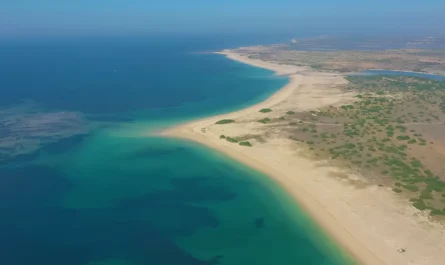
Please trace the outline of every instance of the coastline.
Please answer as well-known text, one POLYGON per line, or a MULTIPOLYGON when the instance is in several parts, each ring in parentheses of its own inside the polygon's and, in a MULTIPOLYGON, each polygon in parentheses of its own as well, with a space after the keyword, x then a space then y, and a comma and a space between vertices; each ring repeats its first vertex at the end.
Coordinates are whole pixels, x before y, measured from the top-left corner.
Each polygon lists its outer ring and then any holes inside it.
POLYGON ((224 50, 220 52, 214 52, 214 54, 218 54, 223 55, 229 59, 246 64, 252 66, 269 70, 275 72, 275 74, 279 76, 282 75, 286 76, 287 75, 291 75, 296 72, 307 68, 288 65, 277 64, 260 60, 258 59, 252 59, 242 55, 228 51, 229 50, 224 50))
MULTIPOLYGON (((279 184, 308 214, 319 226, 359 264, 380 264, 393 265, 422 264, 441 264, 445 254, 445 233, 442 227, 431 223, 428 218, 400 201, 391 190, 374 186, 367 186, 361 189, 354 188, 340 177, 335 177, 336 173, 345 174, 337 167, 332 166, 327 162, 321 162, 305 157, 305 151, 297 148, 294 141, 273 135, 264 142, 254 142, 254 147, 250 148, 241 146, 220 139, 220 135, 243 135, 254 134, 268 126, 255 122, 266 116, 258 111, 263 108, 273 108, 274 119, 295 108, 306 111, 329 106, 339 106, 354 99, 355 93, 349 95, 334 86, 347 83, 341 74, 319 72, 306 68, 288 65, 276 64, 254 59, 226 50, 218 53, 232 60, 273 71, 278 75, 289 75, 289 83, 264 101, 241 110, 184 123, 159 133, 163 136, 190 140, 219 151, 244 164, 264 173, 279 184), (234 119, 235 123, 215 126, 215 122, 222 119, 234 119)), ((359 176, 354 176, 358 181, 362 181, 359 176)))
POLYGON ((193 121, 178 125, 161 132, 162 136, 185 139, 190 140, 219 151, 240 162, 252 168, 264 173, 278 183, 294 199, 317 224, 359 264, 384 264, 349 233, 345 228, 340 225, 332 215, 325 211, 324 207, 313 198, 309 192, 302 187, 296 185, 280 172, 266 165, 255 159, 224 145, 217 144, 204 134, 200 133, 198 129, 213 124, 219 120, 224 118, 241 116, 253 112, 257 112, 261 109, 274 105, 285 100, 291 95, 299 84, 299 76, 309 69, 295 66, 280 65, 255 59, 250 59, 244 56, 225 51, 214 53, 226 56, 229 59, 253 66, 273 71, 276 75, 283 76, 289 76, 289 82, 268 98, 261 102, 238 111, 218 115, 193 121))

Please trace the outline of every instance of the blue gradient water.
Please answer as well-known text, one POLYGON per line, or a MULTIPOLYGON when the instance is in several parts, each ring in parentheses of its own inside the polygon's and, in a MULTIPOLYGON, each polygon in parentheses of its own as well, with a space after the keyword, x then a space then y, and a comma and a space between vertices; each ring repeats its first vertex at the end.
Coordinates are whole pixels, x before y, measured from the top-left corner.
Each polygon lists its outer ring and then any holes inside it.
POLYGON ((241 108, 264 99, 286 83, 288 79, 275 77, 271 72, 237 63, 218 55, 196 52, 219 49, 223 46, 237 46, 238 39, 229 44, 203 39, 168 39, 43 41, 23 43, 3 43, 0 48, 0 106, 0 150, 5 151, 0 169, 0 263, 7 265, 111 265, 262 264, 289 264, 338 265, 352 263, 280 188, 267 177, 209 149, 184 141, 146 136, 150 130, 185 120, 241 108), (55 135, 54 131, 63 130, 64 135, 55 135), (39 148, 28 148, 31 143, 39 148))

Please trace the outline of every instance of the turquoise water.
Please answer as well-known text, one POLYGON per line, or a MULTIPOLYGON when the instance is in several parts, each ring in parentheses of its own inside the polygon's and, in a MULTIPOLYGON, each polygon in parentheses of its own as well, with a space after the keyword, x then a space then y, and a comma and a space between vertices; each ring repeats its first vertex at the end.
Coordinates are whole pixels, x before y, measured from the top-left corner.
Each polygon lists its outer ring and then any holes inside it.
MULTIPOLYGON (((90 41, 24 44, 3 47, 1 56, 11 59, 0 63, 0 87, 9 89, 2 91, 0 118, 4 121, 0 130, 1 144, 11 140, 10 135, 20 135, 13 147, 0 145, 6 151, 0 169, 0 260, 3 265, 111 265, 286 264, 339 265, 352 263, 334 243, 330 241, 281 188, 267 177, 214 151, 187 141, 148 136, 150 131, 182 121, 237 109, 261 101, 286 83, 287 79, 274 77, 271 72, 243 65, 213 54, 197 54, 188 47, 198 47, 190 40, 179 40, 173 44, 164 40, 110 41, 90 41), (24 153, 16 156, 18 145, 24 153), (36 150, 26 147, 39 144, 36 150), (21 120, 18 125, 11 120, 21 120)), ((201 50, 215 48, 213 42, 206 43, 200 40, 201 50)))

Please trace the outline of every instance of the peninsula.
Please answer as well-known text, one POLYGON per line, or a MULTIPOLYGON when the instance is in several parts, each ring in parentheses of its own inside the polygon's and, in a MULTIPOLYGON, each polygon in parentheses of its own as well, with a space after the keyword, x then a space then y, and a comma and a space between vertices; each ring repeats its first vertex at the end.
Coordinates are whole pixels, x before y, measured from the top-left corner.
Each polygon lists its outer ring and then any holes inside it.
POLYGON ((346 76, 345 73, 376 68, 382 69, 433 72, 443 72, 445 61, 440 57, 431 56, 430 51, 418 52, 401 50, 381 52, 386 58, 374 57, 371 52, 350 51, 346 52, 303 52, 290 50, 282 45, 246 47, 218 52, 230 59, 254 66, 275 71, 277 75, 289 75, 289 83, 265 101, 238 111, 186 123, 162 132, 165 136, 189 139, 218 150, 268 175, 282 185, 313 218, 361 264, 409 265, 440 265, 445 259, 445 227, 443 222, 445 214, 445 167, 441 161, 445 161, 445 82, 405 76, 346 76), (394 55, 398 60, 389 60, 394 55))

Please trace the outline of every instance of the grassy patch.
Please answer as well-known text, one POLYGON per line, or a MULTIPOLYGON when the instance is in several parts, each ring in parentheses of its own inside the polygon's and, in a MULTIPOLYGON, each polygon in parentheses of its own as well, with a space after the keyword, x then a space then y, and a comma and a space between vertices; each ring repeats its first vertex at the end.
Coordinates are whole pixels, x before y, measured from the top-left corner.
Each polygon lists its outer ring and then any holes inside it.
POLYGON ((229 142, 233 143, 237 143, 240 141, 236 139, 237 138, 229 137, 224 138, 229 142))
POLYGON ((239 145, 243 146, 252 147, 252 144, 248 141, 242 141, 244 142, 239 142, 239 145))
POLYGON ((398 140, 408 140, 411 138, 407 135, 400 135, 395 138, 398 140))
POLYGON ((340 107, 343 109, 346 110, 351 110, 355 108, 353 105, 344 105, 340 107))
POLYGON ((403 187, 408 190, 412 192, 416 192, 420 190, 419 189, 418 186, 414 185, 404 185, 403 187))
POLYGON ((272 109, 268 108, 264 108, 262 109, 258 112, 267 113, 272 112, 272 109))
POLYGON ((401 193, 403 191, 401 189, 397 188, 393 188, 393 190, 392 188, 393 192, 397 193, 401 193))
POLYGON ((227 124, 234 123, 235 121, 231 119, 222 119, 224 120, 220 120, 215 123, 217 124, 227 124))
POLYGON ((264 118, 260 120, 257 121, 264 124, 265 124, 269 122, 270 122, 270 118, 264 118))

